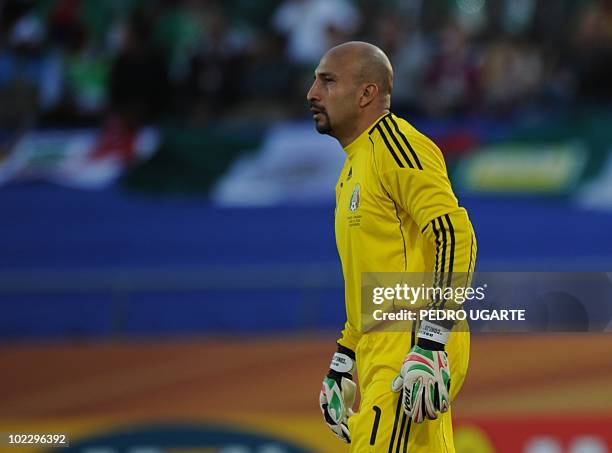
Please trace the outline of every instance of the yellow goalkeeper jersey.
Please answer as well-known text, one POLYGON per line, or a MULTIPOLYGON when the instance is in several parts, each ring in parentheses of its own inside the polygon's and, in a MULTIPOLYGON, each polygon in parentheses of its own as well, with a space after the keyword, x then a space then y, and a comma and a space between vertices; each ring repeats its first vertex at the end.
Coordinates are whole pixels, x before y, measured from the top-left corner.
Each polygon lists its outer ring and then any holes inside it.
POLYGON ((403 119, 389 113, 380 118, 344 149, 347 157, 336 187, 335 232, 338 251, 341 259, 345 286, 345 298, 347 319, 339 343, 355 351, 361 336, 361 273, 366 272, 430 272, 434 273, 471 272, 474 266, 476 251, 476 242, 471 223, 465 209, 459 206, 451 187, 442 153, 434 143, 403 119))

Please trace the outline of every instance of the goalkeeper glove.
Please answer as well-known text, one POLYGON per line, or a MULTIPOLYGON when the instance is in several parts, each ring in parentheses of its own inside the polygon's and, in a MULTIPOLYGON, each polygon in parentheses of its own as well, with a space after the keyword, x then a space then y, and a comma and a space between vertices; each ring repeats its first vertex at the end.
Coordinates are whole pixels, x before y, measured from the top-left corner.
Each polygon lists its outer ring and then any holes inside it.
POLYGON ((319 398, 319 402, 321 411, 327 424, 334 434, 345 442, 350 443, 351 439, 348 427, 348 418, 353 415, 352 407, 355 400, 356 390, 356 385, 352 378, 355 367, 355 355, 353 351, 338 344, 338 352, 335 353, 332 359, 329 372, 323 380, 322 387, 319 398))
POLYGON ((392 389, 395 393, 403 389, 402 400, 404 412, 417 423, 421 423, 427 418, 432 420, 437 418, 437 412, 445 413, 450 408, 450 373, 447 353, 442 349, 448 337, 448 331, 442 333, 442 337, 435 337, 437 341, 432 341, 430 332, 422 336, 423 329, 431 331, 432 327, 438 331, 446 329, 428 323, 420 328, 418 344, 411 348, 404 361, 399 374, 392 382, 392 389))

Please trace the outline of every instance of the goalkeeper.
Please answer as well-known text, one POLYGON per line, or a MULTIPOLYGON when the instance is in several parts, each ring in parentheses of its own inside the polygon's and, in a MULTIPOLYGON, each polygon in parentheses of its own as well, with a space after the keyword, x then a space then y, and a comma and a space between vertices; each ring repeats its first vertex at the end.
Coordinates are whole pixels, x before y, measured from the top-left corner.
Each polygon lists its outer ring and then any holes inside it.
POLYGON ((324 419, 335 435, 349 444, 352 452, 454 452, 451 416, 451 403, 461 387, 467 371, 469 352, 469 333, 451 326, 423 322, 402 332, 361 332, 361 276, 363 272, 430 272, 445 280, 456 273, 470 274, 474 269, 476 254, 476 239, 467 212, 459 206, 450 184, 442 154, 435 144, 406 121, 390 112, 393 72, 389 60, 379 48, 363 42, 349 42, 333 48, 324 55, 315 71, 315 79, 307 95, 317 132, 337 138, 347 156, 336 187, 335 234, 345 282, 345 301, 347 318, 327 375, 323 380, 319 401, 324 419), (354 415, 352 409, 356 393, 355 374, 359 376, 360 406, 354 415))

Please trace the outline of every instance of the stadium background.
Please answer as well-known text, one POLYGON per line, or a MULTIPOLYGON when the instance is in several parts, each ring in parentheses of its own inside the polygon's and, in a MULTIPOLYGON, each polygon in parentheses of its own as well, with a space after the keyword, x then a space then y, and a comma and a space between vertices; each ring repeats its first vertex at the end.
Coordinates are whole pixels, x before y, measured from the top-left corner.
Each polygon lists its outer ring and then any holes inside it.
MULTIPOLYGON (((343 317, 342 281, 333 235, 333 185, 344 155, 334 141, 314 133, 304 96, 321 53, 332 44, 355 38, 370 40, 388 52, 397 71, 393 110, 435 139, 445 153, 453 183, 474 224, 479 240, 478 271, 607 271, 612 265, 612 2, 600 0, 407 0, 403 1, 289 0, 232 1, 90 0, 4 0, 0 12, 0 432, 68 432, 73 452, 345 452, 320 419, 316 399, 343 317)), ((474 335, 470 376, 454 406, 458 452, 600 453, 612 449, 611 336, 604 334, 474 335)))

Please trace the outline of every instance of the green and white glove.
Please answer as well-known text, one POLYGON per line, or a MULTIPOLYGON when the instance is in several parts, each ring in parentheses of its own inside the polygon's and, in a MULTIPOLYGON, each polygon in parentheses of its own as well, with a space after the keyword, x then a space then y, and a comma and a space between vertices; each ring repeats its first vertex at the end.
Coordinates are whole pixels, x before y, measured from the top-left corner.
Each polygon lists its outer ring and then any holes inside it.
MULTIPOLYGON (((406 357, 399 373, 392 382, 392 389, 395 393, 403 389, 402 400, 404 412, 417 423, 421 423, 426 419, 436 419, 439 413, 447 412, 451 404, 449 394, 451 381, 447 354, 443 349, 448 337, 447 331, 441 337, 435 336, 434 342, 429 332, 424 336, 422 332, 424 328, 422 325, 417 345, 413 346, 406 357)), ((425 329, 432 329, 431 322, 425 329)), ((439 326, 434 325, 434 329, 439 330, 439 326)))
POLYGON ((338 350, 332 358, 329 371, 322 383, 322 387, 319 398, 319 404, 326 423, 335 435, 347 443, 351 443, 351 438, 348 426, 348 418, 353 415, 352 407, 354 403, 356 394, 356 385, 352 378, 353 373, 355 369, 355 353, 351 350, 338 344, 338 350))

